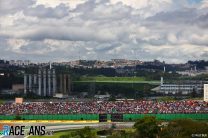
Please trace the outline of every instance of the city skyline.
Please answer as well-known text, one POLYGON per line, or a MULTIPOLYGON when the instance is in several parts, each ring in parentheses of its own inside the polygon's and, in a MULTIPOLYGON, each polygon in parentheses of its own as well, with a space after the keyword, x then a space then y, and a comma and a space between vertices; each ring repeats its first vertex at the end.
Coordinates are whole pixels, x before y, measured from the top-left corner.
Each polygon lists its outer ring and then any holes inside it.
MULTIPOLYGON (((139 61, 144 63, 147 62, 159 62, 167 64, 185 64, 192 60, 189 60, 184 62, 176 63, 172 63, 164 61, 163 61, 156 59, 149 60, 133 59, 127 59, 121 58, 111 59, 103 60, 99 59, 101 60, 97 59, 74 59, 62 61, 51 61, 53 60, 44 61, 40 62, 42 61, 39 61, 24 59, 1 59, 0 57, 0 61, 1 60, 5 62, 9 62, 9 64, 15 64, 19 62, 23 62, 21 63, 27 62, 28 66, 30 64, 37 64, 48 63, 46 64, 53 63, 66 63, 70 62, 83 61, 93 61, 108 62, 113 62, 113 60, 125 60, 126 62, 131 61, 139 61)), ((202 60, 198 59, 200 60, 193 60, 194 61, 208 61, 206 60, 202 60)))
POLYGON ((143 61, 150 61, 155 59, 169 63, 184 63, 190 60, 208 60, 208 2, 205 0, 52 0, 20 0, 16 1, 10 0, 0 0, 0 54, 2 59, 27 59, 36 62, 44 62, 53 61, 58 62, 70 61, 79 59, 94 60, 127 59, 135 59, 143 61))

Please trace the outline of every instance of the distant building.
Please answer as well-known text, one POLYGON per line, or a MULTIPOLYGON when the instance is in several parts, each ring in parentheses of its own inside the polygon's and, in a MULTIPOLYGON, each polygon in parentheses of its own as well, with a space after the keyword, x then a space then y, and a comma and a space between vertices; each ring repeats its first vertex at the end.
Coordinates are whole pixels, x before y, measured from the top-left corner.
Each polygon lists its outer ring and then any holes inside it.
POLYGON ((12 84, 12 90, 16 92, 21 92, 19 91, 23 92, 24 90, 24 85, 22 84, 12 84))
POLYGON ((176 81, 171 83, 167 83, 163 82, 163 78, 161 78, 160 90, 159 92, 163 94, 180 94, 185 95, 195 92, 196 94, 200 94, 202 93, 204 88, 204 84, 208 82, 205 81, 197 81, 199 80, 195 81, 190 80, 182 81, 176 81))
POLYGON ((57 83, 58 88, 57 91, 58 94, 63 94, 65 98, 67 94, 68 95, 69 95, 71 91, 71 78, 69 74, 58 74, 57 79, 58 82, 57 83))
POLYGON ((31 63, 30 60, 24 60, 23 65, 27 65, 26 66, 30 64, 31 63))
POLYGON ((95 95, 94 97, 97 99, 109 99, 110 97, 110 95, 108 94, 104 95, 95 95))
POLYGON ((9 63, 10 65, 21 66, 27 66, 31 64, 30 60, 15 60, 17 61, 13 60, 10 60, 9 63))
POLYGON ((16 64, 15 60, 10 60, 9 63, 11 65, 15 65, 16 64))
POLYGON ((16 94, 16 92, 10 89, 3 89, 2 91, 1 89, 1 94, 4 95, 11 95, 16 94))
POLYGON ((205 70, 191 70, 181 71, 177 71, 178 74, 185 76, 196 76, 204 74, 208 74, 208 70, 207 69, 205 70))

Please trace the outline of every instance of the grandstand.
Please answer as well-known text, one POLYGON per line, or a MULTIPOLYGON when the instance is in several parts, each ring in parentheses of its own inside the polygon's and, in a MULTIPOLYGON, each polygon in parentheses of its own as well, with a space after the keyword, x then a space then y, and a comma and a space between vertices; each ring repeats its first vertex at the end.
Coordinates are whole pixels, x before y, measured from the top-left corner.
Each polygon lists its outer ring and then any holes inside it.
POLYGON ((98 120, 101 122, 114 121, 118 122, 123 121, 133 121, 148 115, 149 116, 154 116, 158 119, 163 120, 169 120, 181 118, 188 118, 200 120, 208 120, 208 102, 200 101, 184 101, 186 100, 180 101, 127 101, 117 101, 113 102, 107 101, 97 101, 75 102, 25 102, 21 104, 9 103, 0 104, 0 120, 12 120, 19 116, 23 119, 28 120, 98 120))

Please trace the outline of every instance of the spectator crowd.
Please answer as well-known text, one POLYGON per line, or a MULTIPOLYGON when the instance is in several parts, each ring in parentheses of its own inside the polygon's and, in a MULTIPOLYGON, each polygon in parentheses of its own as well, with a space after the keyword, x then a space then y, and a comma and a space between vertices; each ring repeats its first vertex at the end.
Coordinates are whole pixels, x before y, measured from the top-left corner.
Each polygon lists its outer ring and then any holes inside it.
POLYGON ((185 113, 208 113, 208 102, 200 101, 127 101, 123 100, 125 101, 113 101, 115 102, 107 101, 98 101, 76 102, 25 102, 21 104, 9 103, 0 104, 0 114, 2 115, 25 114, 93 114, 110 113, 108 114, 115 113, 125 113, 132 114, 130 113, 141 114, 162 114, 185 113))

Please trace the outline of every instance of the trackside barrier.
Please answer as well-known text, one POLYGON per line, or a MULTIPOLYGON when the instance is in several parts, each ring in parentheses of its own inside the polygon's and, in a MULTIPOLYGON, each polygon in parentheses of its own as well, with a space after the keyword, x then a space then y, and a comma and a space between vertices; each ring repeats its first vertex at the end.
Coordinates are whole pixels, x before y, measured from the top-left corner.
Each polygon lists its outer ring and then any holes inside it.
POLYGON ((86 123, 90 124, 95 123, 99 123, 99 120, 0 120, 0 125, 2 124, 9 123, 13 124, 14 123, 59 123, 61 124, 64 123, 77 124, 81 123, 80 124, 86 123))
MULTIPOLYGON (((97 114, 71 114, 67 115, 17 115, 21 117, 21 119, 26 120, 99 120, 99 115, 97 114)), ((0 115, 0 120, 14 120, 16 116, 14 115, 0 115)))
MULTIPOLYGON (((132 121, 143 118, 145 116, 154 116, 159 120, 169 120, 178 119, 182 119, 186 118, 187 119, 189 118, 195 120, 208 120, 208 114, 123 114, 123 121, 132 121)), ((68 114, 64 115, 18 115, 24 120, 69 120, 80 121, 84 120, 88 121, 93 120, 99 120, 99 114, 68 114)), ((16 115, 0 115, 0 120, 14 120, 16 119, 16 115)), ((107 118, 108 121, 111 120, 111 114, 109 114, 108 113, 107 118)))
POLYGON ((123 115, 124 121, 131 121, 143 118, 145 116, 153 116, 157 118, 159 120, 167 120, 182 119, 186 119, 201 120, 208 120, 208 114, 125 114, 123 115))

